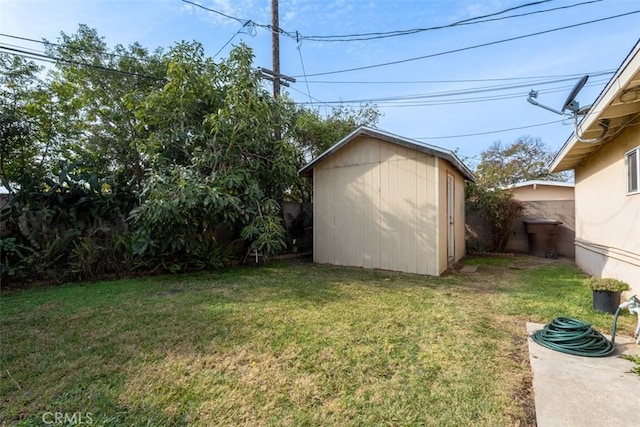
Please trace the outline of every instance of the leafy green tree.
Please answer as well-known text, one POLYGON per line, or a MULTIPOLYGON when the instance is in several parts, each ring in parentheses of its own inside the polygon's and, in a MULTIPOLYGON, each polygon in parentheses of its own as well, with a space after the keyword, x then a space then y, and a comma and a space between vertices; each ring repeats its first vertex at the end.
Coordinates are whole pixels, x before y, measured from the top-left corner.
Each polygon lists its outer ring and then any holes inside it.
POLYGON ((55 105, 45 82, 39 77, 42 69, 33 62, 18 56, 11 56, 7 54, 0 54, 0 172, 3 185, 12 193, 20 189, 28 192, 42 187, 42 179, 45 175, 50 161, 54 154, 57 142, 56 133, 56 118, 55 105))
POLYGON ((526 136, 520 138, 512 144, 506 146, 499 142, 495 142, 481 154, 481 160, 475 171, 478 183, 487 187, 499 188, 527 180, 539 180, 568 181, 571 177, 566 173, 552 173, 547 169, 554 157, 554 153, 540 139, 526 136))
POLYGON ((199 43, 179 43, 166 52, 150 52, 138 45, 109 47, 94 29, 81 25, 75 35, 62 34, 56 43, 48 43, 47 53, 57 59, 56 68, 43 78, 42 70, 31 62, 2 55, 0 133, 2 140, 0 167, 4 184, 17 193, 1 217, 7 224, 0 239, 3 248, 10 248, 11 271, 31 272, 36 276, 57 270, 87 278, 132 267, 137 261, 148 267, 162 263, 171 270, 218 266, 230 253, 215 240, 219 229, 231 230, 234 238, 248 241, 254 249, 270 254, 285 247, 285 237, 279 205, 302 183, 296 172, 309 155, 319 153, 361 124, 374 124, 379 114, 373 109, 362 111, 339 110, 328 117, 296 108, 286 96, 275 99, 263 88, 259 73, 252 68, 253 52, 243 44, 233 49, 228 59, 217 63, 206 57, 199 43), (18 269, 14 263, 21 258, 23 263, 18 269))
POLYGON ((522 211, 524 206, 521 202, 513 198, 513 194, 509 191, 500 191, 495 188, 488 188, 481 184, 467 182, 465 185, 465 194, 467 206, 472 212, 476 212, 486 219, 489 229, 490 240, 490 252, 503 252, 506 248, 514 226, 522 211))
POLYGON ((160 88, 165 84, 166 69, 159 50, 152 53, 137 43, 125 47, 119 44, 110 49, 96 30, 80 24, 77 33, 69 35, 62 32, 57 42, 47 44, 47 53, 58 59, 51 86, 65 119, 64 124, 59 130, 64 136, 65 142, 62 147, 64 158, 71 162, 84 165, 87 170, 99 176, 113 175, 118 179, 114 182, 129 183, 133 179, 141 182, 147 162, 140 154, 138 144, 147 138, 147 130, 139 126, 135 113, 137 106, 152 90, 160 88))
POLYGON ((486 219, 490 229, 491 242, 490 249, 496 252, 501 252, 505 250, 514 225, 523 210, 523 204, 514 199, 510 191, 500 191, 510 185, 529 180, 539 180, 568 181, 571 177, 566 173, 549 173, 548 166, 554 158, 554 153, 539 139, 525 136, 520 138, 512 144, 506 146, 499 142, 495 142, 481 154, 481 161, 474 172, 477 178, 477 183, 467 183, 466 188, 467 203, 470 210, 478 213, 486 219))
POLYGON ((293 139, 307 161, 317 156, 354 130, 361 126, 374 126, 381 117, 377 107, 365 105, 358 109, 344 107, 336 108, 328 115, 323 117, 317 110, 311 110, 301 107, 296 114, 292 135, 293 139))
POLYGON ((138 229, 137 254, 165 258, 194 259, 203 266, 215 264, 218 248, 210 246, 215 229, 228 226, 240 237, 250 240, 255 249, 272 254, 284 247, 284 232, 277 204, 296 179, 296 151, 286 140, 276 138, 274 129, 287 123, 286 108, 262 88, 259 73, 252 68, 253 53, 244 44, 234 48, 228 59, 218 64, 205 57, 202 46, 197 43, 179 43, 164 56, 168 72, 168 84, 150 93, 136 114, 141 126, 152 131, 142 146, 151 166, 146 178, 140 205, 130 216, 138 229))

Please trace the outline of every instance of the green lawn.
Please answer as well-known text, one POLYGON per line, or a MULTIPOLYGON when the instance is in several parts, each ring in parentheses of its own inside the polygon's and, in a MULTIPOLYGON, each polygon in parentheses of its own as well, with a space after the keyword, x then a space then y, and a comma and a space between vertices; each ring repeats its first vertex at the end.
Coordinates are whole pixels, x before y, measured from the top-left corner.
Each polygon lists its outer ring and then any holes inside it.
MULTIPOLYGON (((612 317, 592 311, 589 291, 581 285, 582 275, 569 264, 539 263, 530 257, 515 257, 506 262, 469 260, 480 268, 476 274, 453 273, 442 278, 297 263, 275 263, 266 266, 228 269, 222 272, 69 285, 1 294, 0 424, 42 425, 45 412, 90 417, 93 425, 319 425, 380 425, 489 426, 532 425, 534 419, 524 322, 546 322, 557 316, 570 316, 593 322, 600 331, 609 332, 612 317)), ((630 335, 635 321, 628 314, 619 324, 619 332, 630 335)))

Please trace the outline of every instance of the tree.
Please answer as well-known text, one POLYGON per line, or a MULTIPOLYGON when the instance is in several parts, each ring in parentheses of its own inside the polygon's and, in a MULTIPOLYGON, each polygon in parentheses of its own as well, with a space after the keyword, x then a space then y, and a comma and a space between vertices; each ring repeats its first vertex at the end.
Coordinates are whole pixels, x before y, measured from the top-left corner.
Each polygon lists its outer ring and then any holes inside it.
POLYGON ((294 142, 303 155, 304 159, 308 161, 320 154, 354 130, 361 126, 373 126, 379 121, 380 113, 376 107, 365 105, 358 109, 353 109, 345 107, 336 108, 328 115, 324 117, 316 110, 311 110, 301 107, 296 113, 294 124, 291 134, 294 142))
POLYGON ((61 34, 57 44, 49 43, 46 52, 57 59, 56 68, 43 78, 39 67, 18 57, 0 56, 0 85, 2 108, 0 122, 2 183, 17 193, 0 218, 5 224, 0 240, 5 256, 1 263, 21 261, 21 266, 10 270, 41 278, 44 273, 70 272, 86 278, 95 273, 115 272, 139 262, 149 268, 161 263, 172 270, 219 266, 229 253, 215 238, 217 230, 231 230, 233 238, 269 255, 285 247, 285 236, 279 205, 303 182, 296 173, 305 161, 305 152, 315 155, 360 125, 375 123, 379 114, 373 108, 360 111, 339 110, 327 117, 301 109, 284 96, 275 100, 263 86, 259 73, 252 66, 253 52, 243 43, 232 50, 229 58, 218 63, 206 57, 200 43, 179 43, 165 53, 159 50, 151 53, 137 44, 110 48, 94 29, 81 25, 74 35, 61 34))
POLYGON ((500 188, 523 181, 534 180, 568 181, 571 177, 566 173, 550 173, 548 167, 555 155, 540 139, 525 136, 520 138, 511 145, 505 146, 500 142, 495 142, 481 154, 481 161, 475 172, 479 184, 488 187, 500 188))
POLYGON ((496 252, 501 252, 505 250, 514 225, 523 210, 523 204, 514 199, 510 191, 503 191, 507 186, 520 182, 530 180, 541 180, 568 181, 571 177, 566 173, 549 173, 548 166, 554 158, 554 154, 540 139, 526 136, 520 138, 512 144, 505 146, 500 142, 495 142, 481 154, 481 161, 475 171, 477 182, 466 184, 466 192, 467 202, 470 210, 477 212, 488 221, 491 236, 490 249, 496 252))
POLYGON ((45 175, 57 141, 55 130, 55 105, 45 82, 39 77, 42 69, 33 62, 18 56, 11 56, 7 54, 0 54, 0 176, 3 186, 11 192, 21 189, 28 191, 42 188, 42 179, 45 175))
POLYGON ((275 127, 288 123, 283 105, 262 88, 259 74, 252 66, 253 53, 243 44, 234 48, 228 59, 218 64, 205 56, 199 43, 179 43, 164 56, 168 72, 168 83, 149 94, 136 113, 142 127, 151 131, 141 146, 150 165, 141 197, 141 204, 130 215, 138 230, 136 253, 171 260, 185 260, 184 265, 194 262, 202 266, 216 265, 220 248, 211 244, 216 228, 229 227, 240 237, 250 241, 254 249, 270 254, 285 247, 284 230, 279 213, 279 202, 296 178, 296 159, 294 147, 286 141, 275 137, 275 127))
POLYGON ((468 182, 465 186, 465 194, 468 208, 472 211, 478 213, 487 220, 491 240, 489 248, 491 252, 502 252, 505 250, 514 225, 525 206, 519 201, 514 199, 511 191, 501 191, 495 188, 490 188, 474 183, 468 182))
POLYGON ((56 64, 56 70, 52 74, 51 89, 65 118, 59 130, 64 136, 65 142, 61 148, 64 158, 73 163, 85 165, 86 170, 100 176, 115 176, 115 182, 128 183, 134 179, 139 183, 144 176, 144 171, 147 166, 144 158, 140 156, 139 143, 147 137, 148 131, 140 126, 135 113, 137 106, 152 90, 160 88, 165 84, 166 69, 161 57, 161 49, 151 53, 137 43, 125 47, 119 44, 110 49, 96 30, 80 24, 77 33, 69 35, 62 32, 56 44, 47 44, 47 54, 60 59, 56 64))

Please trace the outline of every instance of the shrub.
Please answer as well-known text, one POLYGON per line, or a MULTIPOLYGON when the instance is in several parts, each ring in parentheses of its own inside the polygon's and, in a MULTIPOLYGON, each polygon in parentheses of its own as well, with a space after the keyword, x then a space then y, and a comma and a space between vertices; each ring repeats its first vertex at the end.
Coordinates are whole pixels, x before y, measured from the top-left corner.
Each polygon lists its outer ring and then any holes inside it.
POLYGON ((612 278, 604 278, 590 277, 585 280, 585 284, 591 289, 595 291, 600 291, 621 292, 630 290, 630 286, 626 283, 622 281, 612 278))
POLYGON ((510 192, 506 191, 498 191, 492 188, 487 188, 481 185, 472 183, 468 183, 465 188, 467 202, 471 210, 479 213, 485 217, 490 223, 491 247, 491 252, 504 252, 513 228, 514 224, 519 217, 524 207, 521 202, 515 200, 510 192))

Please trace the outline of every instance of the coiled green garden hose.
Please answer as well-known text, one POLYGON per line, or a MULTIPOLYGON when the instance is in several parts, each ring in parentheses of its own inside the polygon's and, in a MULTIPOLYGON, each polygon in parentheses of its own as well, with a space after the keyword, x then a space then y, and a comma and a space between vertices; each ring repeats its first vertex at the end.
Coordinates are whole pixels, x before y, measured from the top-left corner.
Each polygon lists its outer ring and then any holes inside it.
MULTIPOLYGON (((530 337, 539 344, 550 349, 569 354, 588 357, 602 357, 610 355, 615 349, 615 330, 616 322, 614 322, 612 337, 612 341, 610 341, 600 333, 592 328, 590 324, 572 318, 558 317, 530 337)), ((616 321, 618 312, 616 312, 616 321)))

